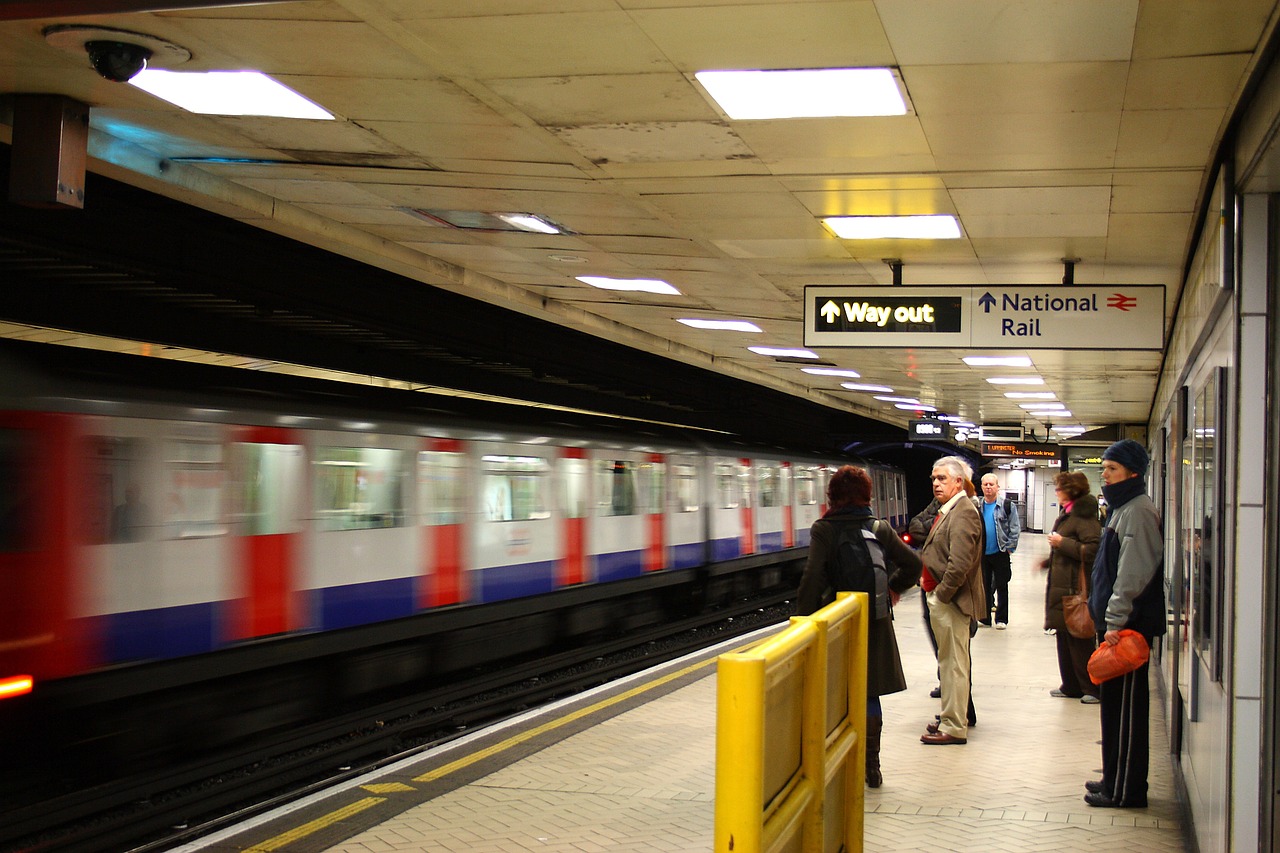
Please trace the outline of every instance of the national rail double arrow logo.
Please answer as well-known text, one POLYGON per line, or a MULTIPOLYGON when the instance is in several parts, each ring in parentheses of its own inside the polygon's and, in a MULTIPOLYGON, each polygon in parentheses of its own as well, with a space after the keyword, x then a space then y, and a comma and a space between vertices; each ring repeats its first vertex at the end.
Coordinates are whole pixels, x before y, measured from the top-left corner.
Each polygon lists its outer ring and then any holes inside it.
POLYGON ((1138 299, 1120 293, 1116 293, 1107 298, 1107 306, 1126 312, 1137 305, 1138 299))

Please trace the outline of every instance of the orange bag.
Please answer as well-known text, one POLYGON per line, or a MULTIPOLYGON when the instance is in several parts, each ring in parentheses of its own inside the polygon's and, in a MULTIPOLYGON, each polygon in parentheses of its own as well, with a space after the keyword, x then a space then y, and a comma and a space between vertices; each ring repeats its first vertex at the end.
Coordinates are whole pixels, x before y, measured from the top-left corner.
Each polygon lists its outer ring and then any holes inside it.
POLYGON ((1129 629, 1124 629, 1119 632, 1119 641, 1114 645, 1103 642, 1088 660, 1088 671, 1091 681, 1096 685, 1136 670, 1149 660, 1150 649, 1145 639, 1139 632, 1129 629))

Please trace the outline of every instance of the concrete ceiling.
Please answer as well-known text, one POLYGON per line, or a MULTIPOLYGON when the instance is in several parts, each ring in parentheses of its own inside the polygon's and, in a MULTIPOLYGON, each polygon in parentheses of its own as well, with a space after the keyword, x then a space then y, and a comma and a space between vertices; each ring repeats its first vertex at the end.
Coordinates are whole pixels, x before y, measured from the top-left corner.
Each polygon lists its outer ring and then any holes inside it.
MULTIPOLYGON (((104 14, 156 3, 53 3, 61 17, 38 17, 41 4, 18 3, 0 19, 0 93, 59 93, 91 103, 91 170, 431 285, 838 408, 900 424, 911 414, 746 349, 749 345, 800 347, 805 285, 892 286, 890 259, 901 259, 903 284, 1057 285, 1072 257, 1076 284, 1165 284, 1168 334, 1215 151, 1271 35, 1277 10, 1274 0, 1070 0, 852 0, 775 2, 651 0, 335 0, 104 14), (195 115, 95 74, 84 57, 49 44, 45 27, 82 22, 140 32, 181 45, 192 54, 181 70, 255 69, 267 73, 337 115, 333 122, 195 115), (913 110, 902 117, 734 121, 724 117, 692 78, 699 69, 776 68, 894 66, 904 81, 913 110), (953 213, 963 228, 958 240, 839 240, 821 224, 825 215, 953 213), (466 231, 435 225, 409 210, 529 211, 561 223, 572 235, 466 231), (625 294, 588 287, 576 275, 665 279, 681 296, 625 294), (685 317, 751 320, 763 334, 700 331, 675 322, 685 317)), ((1045 430, 955 349, 819 349, 822 360, 954 415, 1045 430)), ((1146 423, 1161 363, 1160 352, 1028 350, 1035 372, 1074 414, 1062 424, 1146 423)))

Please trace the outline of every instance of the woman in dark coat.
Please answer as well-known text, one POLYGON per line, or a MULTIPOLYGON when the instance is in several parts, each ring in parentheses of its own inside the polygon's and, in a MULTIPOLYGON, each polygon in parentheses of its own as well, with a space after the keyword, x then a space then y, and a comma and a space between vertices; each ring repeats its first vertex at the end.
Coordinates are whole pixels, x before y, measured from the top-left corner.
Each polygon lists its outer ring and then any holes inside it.
MULTIPOLYGON (((902 594, 918 583, 922 566, 919 557, 904 544, 889 524, 874 517, 871 507, 872 481, 865 469, 847 465, 835 472, 828 485, 828 511, 812 524, 808 557, 798 592, 798 614, 808 615, 835 598, 833 579, 836 575, 836 544, 840 527, 844 525, 871 526, 884 554, 891 600, 895 603, 902 594)), ((874 788, 882 784, 879 760, 880 739, 884 715, 878 697, 907 689, 890 613, 887 617, 870 620, 868 626, 866 783, 874 788)))
POLYGON ((1047 582, 1045 628, 1056 630, 1057 652, 1062 687, 1049 692, 1055 697, 1076 698, 1087 704, 1097 704, 1099 688, 1090 681, 1086 665, 1096 646, 1095 638, 1082 639, 1071 636, 1066 626, 1062 602, 1064 596, 1078 592, 1087 594, 1091 569, 1101 535, 1097 499, 1089 493, 1089 482, 1081 472, 1062 472, 1054 479, 1061 512, 1048 538, 1052 551, 1044 565, 1050 570, 1047 582), (1081 564, 1085 566, 1083 591, 1079 589, 1081 564))

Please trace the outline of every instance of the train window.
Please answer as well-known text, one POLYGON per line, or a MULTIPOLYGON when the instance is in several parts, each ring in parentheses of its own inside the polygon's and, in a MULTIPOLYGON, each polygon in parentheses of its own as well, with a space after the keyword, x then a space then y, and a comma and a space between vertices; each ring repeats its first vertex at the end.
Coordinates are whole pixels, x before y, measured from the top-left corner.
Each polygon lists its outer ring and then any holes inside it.
POLYGON ((738 485, 740 496, 740 505, 746 508, 750 508, 754 505, 753 498, 752 478, 753 470, 750 464, 740 462, 737 466, 737 473, 738 485))
POLYGON ((737 508, 740 504, 740 497, 737 485, 735 466, 729 463, 721 462, 715 464, 714 472, 717 500, 717 506, 722 509, 730 509, 737 508))
MULTIPOLYGON (((232 457, 235 482, 232 491, 235 501, 235 516, 242 523, 244 535, 271 535, 295 532, 299 529, 300 485, 303 481, 303 450, 301 446, 246 442, 232 445, 232 457)), ((216 503, 209 508, 216 511, 216 503)))
POLYGON ((772 465, 759 465, 758 470, 758 477, 760 501, 760 507, 774 507, 780 505, 781 495, 780 468, 772 465))
POLYGON ((88 498, 93 507, 88 534, 92 543, 117 543, 141 541, 148 538, 154 524, 153 502, 146 488, 143 470, 143 443, 140 439, 97 436, 89 438, 95 468, 88 498))
POLYGON ((423 451, 418 454, 419 503, 424 525, 445 525, 462 523, 464 511, 464 481, 466 458, 464 453, 445 451, 423 451))
POLYGON ((636 476, 637 463, 626 460, 615 460, 601 459, 597 467, 599 488, 597 494, 597 503, 600 517, 635 515, 639 511, 636 476))
POLYGON ((796 504, 800 506, 811 506, 818 503, 818 492, 815 473, 812 468, 800 468, 794 472, 796 497, 796 504))
POLYGON ((163 520, 168 538, 192 538, 222 535, 227 532, 223 519, 223 494, 226 482, 222 445, 215 442, 183 440, 172 440, 166 443, 165 458, 168 481, 168 488, 164 497, 163 520))
POLYGON ((700 508, 697 470, 694 465, 678 464, 673 467, 673 473, 676 503, 676 511, 681 512, 697 512, 700 508))
POLYGON ((588 460, 581 458, 562 458, 560 461, 564 511, 567 518, 583 518, 588 516, 590 511, 589 481, 590 469, 588 460))
POLYGON ((653 514, 658 514, 663 512, 665 508, 665 492, 666 468, 665 463, 657 462, 644 462, 638 464, 637 489, 637 510, 642 513, 653 514))
POLYGON ((25 434, 16 429, 0 429, 0 552, 14 552, 30 546, 23 542, 23 534, 30 529, 25 517, 32 499, 28 486, 32 461, 25 434))
POLYGON ((403 451, 384 448, 323 447, 316 450, 315 463, 315 504, 319 530, 325 531, 348 530, 399 527, 404 525, 404 510, 402 493, 403 451))
POLYGON ((489 521, 522 521, 550 518, 546 493, 549 462, 540 457, 485 455, 483 459, 483 491, 486 516, 489 521))

